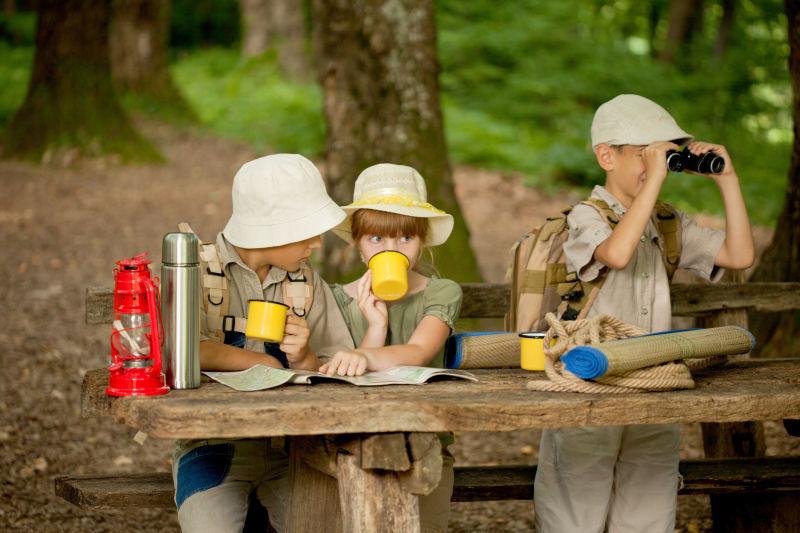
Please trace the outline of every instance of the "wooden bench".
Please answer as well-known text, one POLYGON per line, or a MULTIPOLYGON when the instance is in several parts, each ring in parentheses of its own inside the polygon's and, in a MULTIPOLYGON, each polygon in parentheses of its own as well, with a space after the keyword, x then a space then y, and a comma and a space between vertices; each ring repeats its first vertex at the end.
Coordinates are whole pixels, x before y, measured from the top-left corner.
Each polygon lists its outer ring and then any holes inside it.
MULTIPOLYGON (((800 457, 759 457, 751 458, 694 460, 681 462, 681 468, 685 485, 679 494, 712 494, 767 493, 800 494, 800 457)), ((717 316, 737 310, 753 309, 770 312, 800 309, 800 283, 728 283, 712 285, 674 285, 671 290, 674 316, 705 317, 707 326, 717 316)), ((100 509, 134 507, 172 507, 173 489, 170 473, 112 475, 62 476, 55 480, 55 494, 84 509, 100 509)), ((484 467, 456 467, 452 502, 532 499, 535 466, 488 466, 484 467)), ((468 319, 496 318, 504 315, 509 299, 509 286, 504 284, 466 283, 462 285, 464 296, 461 317, 468 319)), ((91 324, 109 324, 113 316, 111 290, 104 288, 89 288, 86 295, 86 323, 91 324)))
MULTIPOLYGON (((800 457, 772 457, 768 459, 733 459, 684 461, 679 465, 684 484, 679 494, 727 494, 759 492, 764 493, 800 493, 800 457)), ((55 494, 83 509, 90 510, 135 507, 174 508, 174 490, 171 472, 112 475, 60 476, 55 479, 55 494)), ((512 466, 456 467, 452 502, 496 501, 505 500, 531 500, 533 496, 533 482, 537 466, 518 465, 512 466)))

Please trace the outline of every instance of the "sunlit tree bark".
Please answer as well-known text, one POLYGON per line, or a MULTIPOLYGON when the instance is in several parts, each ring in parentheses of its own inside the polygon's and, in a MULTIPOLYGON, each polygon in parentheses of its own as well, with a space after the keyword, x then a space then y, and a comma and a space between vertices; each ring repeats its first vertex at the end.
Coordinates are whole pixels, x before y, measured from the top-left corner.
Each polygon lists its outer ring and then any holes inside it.
MULTIPOLYGON (((447 155, 439 97, 439 71, 432 0, 314 0, 313 7, 315 49, 328 132, 326 160, 330 194, 340 203, 350 203, 355 177, 366 167, 383 161, 413 166, 425 177, 431 202, 452 214, 456 221, 456 227, 448 242, 436 250, 436 264, 445 276, 460 280, 478 280, 480 276, 469 242, 469 233, 454 194, 452 177, 447 155)), ((331 240, 325 265, 329 276, 336 278, 346 274, 348 267, 344 263, 339 244, 331 240)))

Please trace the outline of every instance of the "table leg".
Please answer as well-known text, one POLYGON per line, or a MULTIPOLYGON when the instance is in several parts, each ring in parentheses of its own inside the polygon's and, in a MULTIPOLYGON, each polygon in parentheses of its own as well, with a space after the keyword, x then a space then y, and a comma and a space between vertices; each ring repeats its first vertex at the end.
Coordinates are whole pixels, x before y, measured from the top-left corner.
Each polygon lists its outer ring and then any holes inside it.
MULTIPOLYGON (((286 531, 290 533, 342 533, 342 523, 336 478, 331 476, 334 472, 333 462, 330 469, 311 466, 308 461, 311 457, 308 452, 313 448, 324 449, 323 439, 302 438, 293 440, 290 448, 289 493, 289 505, 286 531)), ((311 465, 316 463, 311 459, 311 465)))
POLYGON ((339 454, 337 464, 338 482, 344 529, 349 533, 390 533, 419 532, 420 528, 418 496, 408 492, 403 488, 396 472, 384 470, 363 469, 360 465, 360 457, 348 454, 339 454))

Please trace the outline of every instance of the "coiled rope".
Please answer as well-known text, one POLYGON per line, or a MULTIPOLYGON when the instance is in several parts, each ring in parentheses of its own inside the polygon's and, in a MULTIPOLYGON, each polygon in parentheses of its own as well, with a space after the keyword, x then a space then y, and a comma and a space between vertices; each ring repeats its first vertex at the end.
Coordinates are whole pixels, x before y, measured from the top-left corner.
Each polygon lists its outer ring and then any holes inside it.
POLYGON ((727 361, 727 356, 718 356, 667 363, 631 371, 618 375, 606 376, 589 381, 580 378, 565 369, 560 359, 562 355, 575 346, 594 344, 646 334, 646 331, 608 315, 599 315, 594 318, 560 322, 553 313, 548 313, 545 318, 549 326, 543 342, 545 357, 545 372, 549 380, 532 380, 527 383, 527 389, 543 391, 598 393, 634 393, 695 388, 690 370, 696 370, 727 361))

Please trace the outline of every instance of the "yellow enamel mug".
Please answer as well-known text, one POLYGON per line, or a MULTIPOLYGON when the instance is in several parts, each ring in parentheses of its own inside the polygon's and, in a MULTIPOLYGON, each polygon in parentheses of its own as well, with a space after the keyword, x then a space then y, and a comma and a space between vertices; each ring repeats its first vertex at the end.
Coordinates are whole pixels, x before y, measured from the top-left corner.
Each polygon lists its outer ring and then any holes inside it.
POLYGON ((544 354, 543 343, 546 333, 542 332, 528 332, 519 334, 521 346, 521 368, 527 370, 544 371, 544 354))
POLYGON ((379 298, 386 301, 398 300, 404 296, 408 289, 408 271, 410 263, 407 257, 400 252, 388 250, 373 255, 368 262, 368 267, 372 273, 372 292, 379 298))
POLYGON ((283 340, 287 313, 289 307, 284 304, 271 301, 257 300, 249 300, 248 305, 248 316, 245 331, 246 337, 253 339, 258 339, 271 342, 280 342, 283 340))

